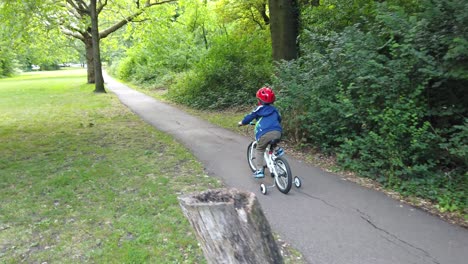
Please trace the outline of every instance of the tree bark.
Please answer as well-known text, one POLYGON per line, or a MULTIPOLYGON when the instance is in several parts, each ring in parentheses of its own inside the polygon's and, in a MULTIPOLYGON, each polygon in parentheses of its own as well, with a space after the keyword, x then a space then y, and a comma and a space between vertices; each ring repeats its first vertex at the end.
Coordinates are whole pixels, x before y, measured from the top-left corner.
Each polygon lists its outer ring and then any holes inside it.
POLYGON ((90 84, 95 83, 95 71, 93 55, 94 50, 93 49, 92 37, 88 37, 84 40, 86 55, 87 75, 87 82, 90 84))
POLYGON ((100 39, 98 25, 98 15, 96 5, 96 0, 92 0, 89 7, 90 9, 91 25, 92 23, 91 30, 93 49, 93 61, 95 77, 95 88, 94 93, 105 93, 104 82, 103 78, 101 61, 100 54, 100 39))
POLYGON ((194 229, 208 263, 217 263, 240 264, 250 263, 254 264, 273 263, 284 263, 277 245, 271 232, 270 226, 262 211, 257 199, 253 193, 245 192, 241 192, 235 189, 218 189, 179 197, 179 201, 184 214, 188 219, 194 229))
POLYGON ((273 59, 277 61, 284 60, 289 60, 296 59, 298 55, 298 50, 296 41, 297 39, 299 27, 299 12, 297 2, 297 0, 269 0, 270 20, 270 28, 273 52, 273 59))

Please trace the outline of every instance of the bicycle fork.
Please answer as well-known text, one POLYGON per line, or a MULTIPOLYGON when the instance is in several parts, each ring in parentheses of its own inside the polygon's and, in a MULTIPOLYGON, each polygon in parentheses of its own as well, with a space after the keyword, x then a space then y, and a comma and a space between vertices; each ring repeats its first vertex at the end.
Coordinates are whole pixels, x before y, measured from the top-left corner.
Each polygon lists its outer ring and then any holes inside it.
POLYGON ((274 163, 274 157, 272 156, 272 152, 269 148, 265 151, 264 155, 264 159, 269 170, 269 171, 273 177, 273 184, 271 185, 265 186, 267 189, 272 188, 276 186, 276 180, 277 174, 276 167, 274 163))

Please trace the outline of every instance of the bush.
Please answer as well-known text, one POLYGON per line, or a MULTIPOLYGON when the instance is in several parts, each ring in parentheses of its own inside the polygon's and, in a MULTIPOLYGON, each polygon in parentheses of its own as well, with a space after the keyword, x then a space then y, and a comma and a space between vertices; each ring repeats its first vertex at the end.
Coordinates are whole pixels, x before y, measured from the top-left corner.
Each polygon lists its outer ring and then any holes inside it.
MULTIPOLYGON (((274 85, 280 90, 278 104, 284 116, 284 124, 289 137, 299 142, 316 146, 328 153, 337 155, 338 161, 346 168, 375 179, 387 186, 403 192, 431 199, 439 203, 442 210, 462 210, 466 208, 467 170, 467 115, 468 98, 466 94, 468 71, 466 40, 468 36, 466 28, 468 5, 458 0, 439 2, 427 0, 417 8, 413 5, 409 8, 393 5, 392 0, 378 5, 359 21, 374 21, 364 26, 359 23, 341 28, 334 32, 305 27, 301 37, 301 58, 292 62, 285 62, 280 65, 274 85)), ((330 20, 338 17, 329 14, 330 20)))
POLYGON ((5 50, 0 49, 0 78, 12 76, 15 72, 15 59, 14 61, 15 56, 11 51, 5 50))
POLYGON ((192 38, 176 23, 171 23, 162 25, 151 25, 149 28, 145 27, 146 30, 141 35, 135 34, 133 39, 134 45, 126 51, 124 56, 115 58, 112 64, 111 73, 123 80, 130 81, 141 85, 144 87, 155 88, 166 87, 172 84, 174 76, 181 72, 188 71, 198 59, 206 53, 203 49, 199 49, 192 38), (180 34, 168 34, 167 31, 180 32, 180 34), (146 31, 152 31, 151 35, 146 31))
POLYGON ((46 71, 52 71, 59 70, 60 68, 59 64, 57 63, 41 63, 40 65, 40 69, 46 71))
POLYGON ((204 108, 219 109, 235 105, 243 105, 255 102, 255 93, 258 88, 268 82, 272 73, 271 60, 271 51, 263 34, 260 34, 252 36, 235 39, 222 35, 216 39, 207 53, 199 62, 194 65, 193 69, 185 74, 179 75, 174 86, 169 90, 169 95, 174 101, 188 105, 197 108, 204 108))

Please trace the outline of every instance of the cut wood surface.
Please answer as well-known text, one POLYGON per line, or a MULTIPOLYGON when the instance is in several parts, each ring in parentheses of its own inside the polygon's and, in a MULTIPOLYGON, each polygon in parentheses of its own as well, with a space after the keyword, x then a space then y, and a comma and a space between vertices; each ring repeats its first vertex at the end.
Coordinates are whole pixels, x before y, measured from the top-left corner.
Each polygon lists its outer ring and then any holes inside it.
POLYGON ((250 192, 243 192, 236 189, 218 189, 185 195, 178 198, 184 214, 188 219, 194 229, 206 259, 210 263, 253 263, 257 264, 266 263, 284 263, 281 254, 272 234, 270 226, 265 216, 255 195, 250 192))

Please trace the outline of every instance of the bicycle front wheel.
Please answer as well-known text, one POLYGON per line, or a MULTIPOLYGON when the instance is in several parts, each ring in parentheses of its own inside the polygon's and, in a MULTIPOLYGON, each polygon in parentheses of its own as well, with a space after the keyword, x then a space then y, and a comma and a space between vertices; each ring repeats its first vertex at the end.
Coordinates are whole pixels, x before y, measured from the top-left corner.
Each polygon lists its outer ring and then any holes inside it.
POLYGON ((284 157, 278 157, 275 161, 275 167, 277 175, 275 175, 275 182, 277 187, 279 191, 285 194, 286 194, 290 191, 292 184, 293 178, 292 180, 292 175, 289 163, 287 161, 284 157))
POLYGON ((247 160, 250 168, 252 172, 255 172, 256 170, 256 166, 254 162, 255 161, 255 157, 254 153, 256 146, 257 142, 255 141, 254 141, 250 143, 247 148, 247 160))

